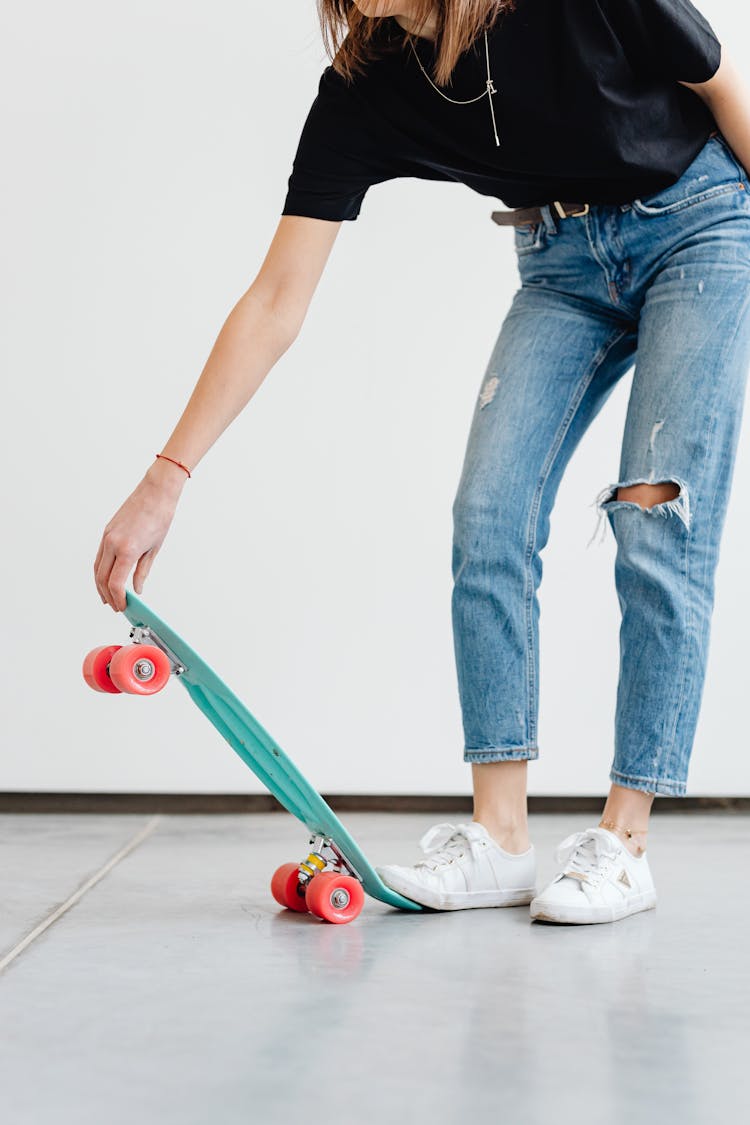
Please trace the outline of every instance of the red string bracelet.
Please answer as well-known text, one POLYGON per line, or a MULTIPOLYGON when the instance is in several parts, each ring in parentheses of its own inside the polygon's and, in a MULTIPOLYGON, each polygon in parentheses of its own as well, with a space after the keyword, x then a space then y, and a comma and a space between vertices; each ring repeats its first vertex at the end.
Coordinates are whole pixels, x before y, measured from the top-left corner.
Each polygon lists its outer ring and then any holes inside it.
POLYGON ((176 465, 184 470, 187 474, 188 478, 191 478, 191 474, 188 468, 180 461, 167 456, 163 454, 157 453, 156 458, 160 458, 165 459, 176 465))

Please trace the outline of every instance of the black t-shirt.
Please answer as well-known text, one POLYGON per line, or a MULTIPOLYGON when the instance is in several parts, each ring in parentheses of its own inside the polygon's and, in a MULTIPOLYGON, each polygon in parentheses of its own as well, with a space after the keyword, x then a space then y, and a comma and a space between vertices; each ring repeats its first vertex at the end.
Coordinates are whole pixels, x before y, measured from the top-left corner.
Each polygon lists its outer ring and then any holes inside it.
MULTIPOLYGON (((677 181, 716 126, 710 110, 696 94, 678 82, 706 82, 718 69, 722 48, 710 24, 689 0, 517 0, 515 9, 500 15, 488 33, 491 74, 497 93, 492 97, 500 145, 495 144, 488 95, 469 105, 452 105, 429 84, 404 38, 406 33, 392 16, 378 20, 379 56, 350 85, 329 65, 323 72, 299 140, 282 213, 334 220, 355 220, 369 186, 398 177, 459 182, 512 208, 561 201, 619 204, 660 190, 677 181)), ((483 35, 459 59, 445 94, 460 100, 481 95, 488 75, 483 35)), ((436 45, 421 37, 414 46, 429 77, 436 45)))

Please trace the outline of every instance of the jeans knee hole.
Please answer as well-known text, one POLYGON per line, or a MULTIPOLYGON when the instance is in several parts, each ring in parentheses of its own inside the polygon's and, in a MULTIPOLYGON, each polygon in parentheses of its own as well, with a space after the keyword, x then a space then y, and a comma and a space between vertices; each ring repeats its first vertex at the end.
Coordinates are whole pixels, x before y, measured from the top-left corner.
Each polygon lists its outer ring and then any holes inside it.
MULTIPOLYGON (((598 511, 597 523, 589 544, 595 539, 604 516, 613 514, 619 510, 630 510, 648 516, 658 516, 667 517, 674 514, 681 520, 687 530, 690 526, 690 514, 689 495, 686 482, 677 477, 668 477, 656 482, 651 478, 632 479, 610 484, 598 494, 593 503, 598 511), (666 497, 645 506, 635 500, 623 497, 620 493, 638 488, 642 490, 636 494, 643 500, 643 488, 647 492, 665 485, 671 486, 666 497)), ((602 538, 607 527, 604 523, 602 538)))
POLYGON ((626 486, 618 486, 612 499, 622 501, 630 501, 645 511, 649 510, 661 504, 670 502, 678 498, 681 490, 678 484, 670 480, 648 483, 626 486), (634 491, 639 498, 631 498, 634 491), (654 497, 652 503, 647 500, 652 496, 654 497), (666 485, 666 495, 664 491, 666 485))

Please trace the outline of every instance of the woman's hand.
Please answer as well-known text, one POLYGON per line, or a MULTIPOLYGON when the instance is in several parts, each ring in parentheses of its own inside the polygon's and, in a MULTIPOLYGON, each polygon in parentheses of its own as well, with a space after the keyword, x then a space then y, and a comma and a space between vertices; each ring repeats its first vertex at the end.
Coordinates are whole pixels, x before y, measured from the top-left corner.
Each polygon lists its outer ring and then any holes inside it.
POLYGON ((133 588, 140 595, 143 585, 171 524, 186 476, 182 469, 160 459, 151 466, 142 480, 105 527, 94 564, 95 583, 102 600, 116 611, 123 611, 126 607, 125 586, 134 564, 133 588))

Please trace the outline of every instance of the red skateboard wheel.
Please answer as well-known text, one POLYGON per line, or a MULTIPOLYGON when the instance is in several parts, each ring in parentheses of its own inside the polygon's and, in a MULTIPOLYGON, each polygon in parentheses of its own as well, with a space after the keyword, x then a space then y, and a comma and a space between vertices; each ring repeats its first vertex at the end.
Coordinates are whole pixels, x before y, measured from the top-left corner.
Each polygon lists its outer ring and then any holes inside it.
POLYGON ((167 655, 155 645, 141 644, 132 644, 121 647, 110 661, 109 674, 112 681, 121 692, 139 695, 151 695, 161 690, 168 682, 171 671, 171 664, 167 655))
POLYGON ((364 892, 360 883, 356 878, 336 872, 322 872, 314 877, 308 885, 306 891, 306 904, 311 913, 326 921, 342 924, 350 922, 359 915, 364 904, 364 892))
POLYGON ((299 865, 295 863, 285 863, 275 871, 271 881, 271 890, 274 898, 282 906, 298 912, 307 912, 307 906, 305 896, 298 893, 299 879, 299 865))
POLYGON ((84 658, 82 669, 84 681, 94 690, 107 693, 120 693, 121 689, 113 684, 109 674, 109 666, 112 658, 122 646, 118 645, 104 645, 91 650, 84 658))

